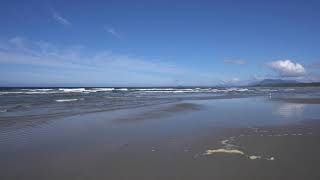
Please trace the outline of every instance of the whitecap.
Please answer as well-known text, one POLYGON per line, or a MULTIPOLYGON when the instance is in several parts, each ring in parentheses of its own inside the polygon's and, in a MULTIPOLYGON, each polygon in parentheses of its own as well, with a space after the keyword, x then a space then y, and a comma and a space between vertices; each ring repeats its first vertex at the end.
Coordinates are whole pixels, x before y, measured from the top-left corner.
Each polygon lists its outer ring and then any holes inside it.
POLYGON ((48 89, 42 88, 44 89, 22 89, 22 90, 35 91, 52 91, 54 89, 48 89))
POLYGON ((59 88, 59 90, 65 92, 69 93, 76 92, 85 92, 86 91, 85 88, 59 88))
POLYGON ((93 91, 100 92, 108 91, 112 91, 115 89, 113 88, 93 88, 93 91))
POLYGON ((242 92, 249 91, 249 89, 245 88, 240 88, 235 91, 242 92))
POLYGON ((76 101, 79 99, 58 99, 54 101, 58 102, 69 102, 76 101))

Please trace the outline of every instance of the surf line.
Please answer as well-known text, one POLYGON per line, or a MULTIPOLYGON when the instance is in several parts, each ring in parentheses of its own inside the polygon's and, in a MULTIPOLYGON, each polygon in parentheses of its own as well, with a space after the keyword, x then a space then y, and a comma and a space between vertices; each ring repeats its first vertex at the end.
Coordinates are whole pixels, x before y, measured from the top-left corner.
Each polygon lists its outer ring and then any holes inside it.
POLYGON ((206 152, 201 155, 208 156, 206 155, 224 154, 231 154, 243 156, 251 160, 255 160, 260 159, 273 161, 276 158, 272 157, 264 157, 260 155, 249 155, 244 152, 245 151, 239 150, 240 146, 233 144, 235 137, 230 137, 221 141, 222 147, 223 148, 213 149, 209 149, 205 151, 206 152), (236 148, 237 146, 237 150, 236 148))

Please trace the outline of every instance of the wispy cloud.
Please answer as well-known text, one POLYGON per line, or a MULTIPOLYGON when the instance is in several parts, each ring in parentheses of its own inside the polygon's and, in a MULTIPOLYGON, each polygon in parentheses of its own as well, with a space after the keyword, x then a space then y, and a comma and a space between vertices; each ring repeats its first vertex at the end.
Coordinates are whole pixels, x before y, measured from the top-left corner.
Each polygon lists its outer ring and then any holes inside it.
POLYGON ((112 70, 116 69, 122 71, 129 71, 139 73, 160 73, 177 74, 182 73, 182 70, 178 68, 175 64, 157 61, 158 60, 150 60, 139 57, 122 54, 118 54, 107 50, 95 52, 91 54, 85 54, 86 50, 82 47, 76 46, 58 47, 48 42, 42 42, 44 41, 36 42, 28 41, 20 37, 16 37, 1 43, 5 45, 0 47, 0 63, 15 64, 20 64, 42 66, 65 68, 77 68, 101 70, 101 71, 112 70))
POLYGON ((247 64, 247 61, 243 60, 224 60, 224 63, 229 64, 242 65, 247 64))
POLYGON ((320 61, 315 61, 317 62, 314 62, 310 64, 307 65, 308 68, 317 69, 319 69, 320 67, 320 61))
POLYGON ((260 81, 267 78, 269 76, 264 76, 255 74, 250 78, 254 81, 260 81))
POLYGON ((56 21, 62 25, 67 26, 71 26, 72 24, 70 21, 60 15, 58 12, 54 11, 52 13, 52 18, 56 21))
MULTIPOLYGON (((179 67, 175 64, 167 61, 146 58, 139 56, 115 53, 108 50, 92 51, 84 46, 72 46, 62 45, 58 46, 49 42, 40 41, 30 41, 24 38, 16 37, 10 40, 4 41, 0 41, 0 64, 4 65, 7 64, 28 66, 24 72, 27 75, 30 71, 30 67, 32 72, 40 70, 43 75, 42 81, 45 81, 46 79, 51 82, 60 82, 71 83, 78 82, 83 84, 126 85, 138 86, 143 85, 153 86, 164 85, 175 85, 175 78, 190 79, 184 76, 189 74, 184 69, 179 67), (66 74, 61 81, 60 74, 66 74), (49 68, 51 71, 47 71, 49 68)), ((31 82, 35 81, 31 75, 19 77, 22 83, 27 79, 31 82)), ((10 77, 9 73, 17 74, 13 70, 4 75, 4 72, 0 73, 0 80, 6 77, 10 77)))
POLYGON ((112 27, 106 26, 104 26, 104 29, 109 33, 115 37, 119 39, 121 39, 121 37, 119 33, 112 27))
MULTIPOLYGON (((93 51, 84 46, 57 45, 49 42, 41 41, 31 41, 25 38, 17 36, 5 41, 0 41, 0 64, 16 64, 29 66, 32 72, 39 71, 38 74, 43 74, 42 82, 49 81, 73 83, 74 82, 91 84, 97 83, 117 85, 146 85, 150 86, 165 85, 215 85, 219 84, 228 85, 236 85, 243 84, 244 80, 240 79, 240 77, 228 78, 218 73, 200 71, 195 68, 186 68, 181 64, 178 65, 169 61, 165 61, 162 59, 150 59, 145 57, 132 55, 133 54, 116 53, 109 50, 105 50, 93 51)), ((33 76, 27 76, 28 71, 22 71, 26 75, 21 75, 20 79, 27 79, 34 82, 33 76)), ((2 75, 8 77, 9 75, 2 75)))
POLYGON ((240 82, 240 78, 234 77, 232 78, 227 78, 222 80, 222 83, 227 84, 235 84, 240 82))
POLYGON ((277 73, 282 77, 300 77, 305 75, 306 73, 306 72, 305 68, 301 64, 293 62, 294 61, 288 60, 277 60, 279 61, 274 61, 268 64, 269 69, 270 68, 277 73))
POLYGON ((9 43, 19 47, 23 47, 24 43, 24 39, 21 37, 17 36, 12 38, 9 40, 9 43))

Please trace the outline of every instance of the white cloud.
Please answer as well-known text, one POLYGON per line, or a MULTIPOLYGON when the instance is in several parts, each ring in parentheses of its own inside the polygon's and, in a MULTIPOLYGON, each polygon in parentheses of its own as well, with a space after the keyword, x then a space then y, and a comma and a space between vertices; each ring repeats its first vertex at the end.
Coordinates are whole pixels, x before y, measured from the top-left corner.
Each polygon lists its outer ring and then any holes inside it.
POLYGON ((244 60, 224 60, 224 63, 228 64, 232 64, 241 65, 247 64, 248 63, 244 60))
POLYGON ((104 29, 109 33, 115 37, 119 39, 121 39, 121 37, 119 33, 112 27, 104 26, 104 29))
POLYGON ((65 26, 71 26, 72 25, 70 21, 63 17, 58 13, 54 11, 52 14, 53 19, 57 21, 59 23, 65 26))
POLYGON ((254 74, 252 78, 254 79, 252 80, 259 81, 267 78, 264 76, 259 75, 255 74, 255 76, 254 74))
POLYGON ((238 78, 232 78, 231 81, 233 82, 237 82, 241 80, 238 78))
POLYGON ((278 60, 280 61, 275 61, 268 64, 269 67, 276 72, 281 76, 284 77, 296 77, 303 76, 306 74, 306 70, 305 69, 301 64, 293 62, 290 60, 278 60))
POLYGON ((229 78, 222 80, 223 85, 224 84, 228 84, 231 85, 236 84, 240 82, 240 78, 234 77, 230 78, 229 78))

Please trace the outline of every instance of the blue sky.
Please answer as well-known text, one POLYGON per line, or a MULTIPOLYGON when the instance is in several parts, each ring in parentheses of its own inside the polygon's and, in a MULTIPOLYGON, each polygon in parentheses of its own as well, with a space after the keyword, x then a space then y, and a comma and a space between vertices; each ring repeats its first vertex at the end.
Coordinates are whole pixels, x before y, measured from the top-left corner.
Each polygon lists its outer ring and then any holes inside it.
POLYGON ((240 85, 266 78, 297 79, 301 81, 320 81, 320 53, 319 49, 320 35, 320 1, 272 1, 247 1, 229 0, 213 1, 158 1, 154 0, 138 1, 53 1, 37 0, 26 1, 2 0, 0 6, 0 86, 136 86, 215 85, 240 85))

